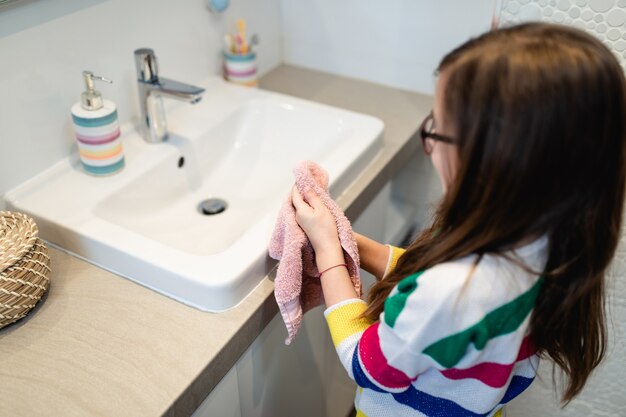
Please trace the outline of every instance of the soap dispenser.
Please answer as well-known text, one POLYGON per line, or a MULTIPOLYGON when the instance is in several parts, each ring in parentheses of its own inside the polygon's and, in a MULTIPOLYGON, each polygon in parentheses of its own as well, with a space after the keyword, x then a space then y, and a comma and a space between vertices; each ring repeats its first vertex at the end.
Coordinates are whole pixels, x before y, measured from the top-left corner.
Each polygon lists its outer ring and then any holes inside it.
POLYGON ((95 90, 95 80, 111 83, 112 81, 103 77, 95 75, 90 71, 83 71, 85 90, 81 95, 81 100, 72 106, 71 113, 81 161, 85 172, 98 176, 110 175, 122 169, 124 165, 124 156, 120 136, 116 107, 113 102, 103 99, 101 93, 95 90))

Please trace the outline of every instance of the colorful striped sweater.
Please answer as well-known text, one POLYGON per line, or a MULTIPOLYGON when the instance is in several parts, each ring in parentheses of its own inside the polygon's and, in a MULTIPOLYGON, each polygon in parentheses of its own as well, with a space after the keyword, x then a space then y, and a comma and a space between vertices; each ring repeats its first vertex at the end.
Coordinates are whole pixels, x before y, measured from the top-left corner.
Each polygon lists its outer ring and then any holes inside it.
MULTIPOLYGON (((440 264, 409 276, 400 281, 390 294, 378 322, 357 318, 366 308, 365 302, 359 299, 346 300, 327 309, 324 313, 340 360, 350 376, 358 385, 355 401, 358 416, 501 416, 504 405, 527 388, 534 379, 539 360, 528 338, 530 316, 542 281, 540 277, 501 257, 486 254, 470 275, 476 256, 440 264)), ((543 271, 547 258, 547 237, 545 236, 512 252, 534 271, 543 271)), ((386 275, 393 267, 403 250, 391 247, 386 275)))

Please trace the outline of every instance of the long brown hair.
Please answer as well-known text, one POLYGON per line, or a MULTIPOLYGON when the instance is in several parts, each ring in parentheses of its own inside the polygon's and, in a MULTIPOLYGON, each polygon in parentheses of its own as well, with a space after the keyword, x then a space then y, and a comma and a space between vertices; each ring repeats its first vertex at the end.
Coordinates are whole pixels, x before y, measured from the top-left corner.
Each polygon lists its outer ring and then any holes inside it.
POLYGON ((581 391, 588 377, 604 356, 606 348, 605 297, 604 273, 614 254, 619 237, 626 178, 626 83, 619 62, 599 40, 579 30, 556 25, 533 23, 492 31, 465 43, 444 57, 437 69, 446 80, 443 96, 445 119, 455 133, 459 169, 437 209, 431 227, 421 233, 399 260, 396 269, 372 287, 365 316, 378 320, 390 291, 404 277, 437 264, 470 255, 497 254, 523 240, 544 234, 549 236, 549 252, 543 283, 531 319, 530 328, 532 339, 540 355, 552 358, 568 378, 562 400, 565 404, 581 391))

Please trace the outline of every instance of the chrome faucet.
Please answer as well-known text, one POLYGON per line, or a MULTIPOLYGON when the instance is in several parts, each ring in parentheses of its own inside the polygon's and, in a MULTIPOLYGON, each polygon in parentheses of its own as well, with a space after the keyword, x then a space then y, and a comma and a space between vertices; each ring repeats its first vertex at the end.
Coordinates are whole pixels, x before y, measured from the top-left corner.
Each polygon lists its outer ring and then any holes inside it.
POLYGON ((159 76, 156 57, 153 50, 148 48, 142 48, 134 51, 138 82, 141 117, 140 126, 142 136, 148 143, 160 143, 166 140, 168 136, 165 115, 162 98, 167 97, 176 99, 194 104, 201 100, 204 89, 164 78, 159 76))

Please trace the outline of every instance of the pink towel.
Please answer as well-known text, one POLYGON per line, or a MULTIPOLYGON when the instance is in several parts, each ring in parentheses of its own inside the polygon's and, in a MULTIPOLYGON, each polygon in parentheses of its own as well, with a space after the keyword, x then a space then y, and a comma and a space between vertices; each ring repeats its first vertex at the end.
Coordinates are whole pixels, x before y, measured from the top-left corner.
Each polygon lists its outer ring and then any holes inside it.
MULTIPOLYGON (((290 344, 300 327, 303 314, 316 306, 324 304, 324 299, 316 265, 313 248, 304 232, 296 222, 295 212, 290 194, 281 208, 269 246, 269 256, 280 261, 275 280, 275 297, 288 332, 288 336, 284 343, 290 344)), ((328 191, 328 173, 313 162, 301 161, 294 169, 296 187, 302 194, 306 188, 316 193, 333 215, 336 221, 340 241, 344 254, 349 274, 357 294, 361 296, 361 285, 359 271, 359 258, 357 246, 350 223, 343 212, 331 198, 328 191)))

